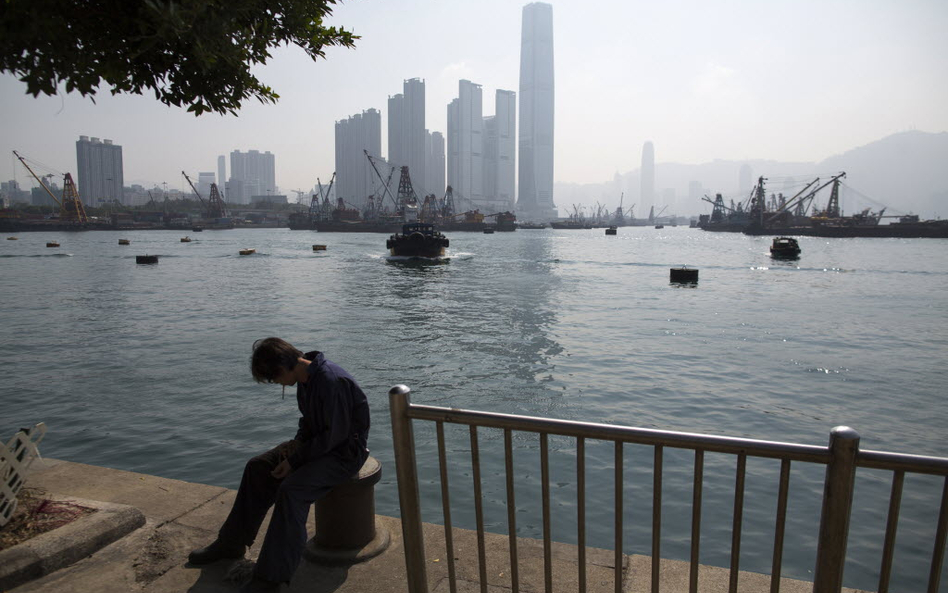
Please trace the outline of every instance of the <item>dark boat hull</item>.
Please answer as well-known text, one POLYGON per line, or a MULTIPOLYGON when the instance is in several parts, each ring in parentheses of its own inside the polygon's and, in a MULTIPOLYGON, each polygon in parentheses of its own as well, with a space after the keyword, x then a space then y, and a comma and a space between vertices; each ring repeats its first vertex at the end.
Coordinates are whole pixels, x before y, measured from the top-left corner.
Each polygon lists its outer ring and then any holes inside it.
POLYGON ((858 227, 832 226, 816 226, 771 228, 749 227, 744 230, 745 235, 788 235, 822 237, 849 238, 948 238, 948 220, 944 224, 896 224, 858 227))
POLYGON ((445 250, 449 245, 449 241, 442 233, 435 231, 433 225, 424 223, 404 224, 401 232, 390 236, 386 244, 392 256, 407 257, 434 258, 444 256, 445 250))
POLYGON ((398 232, 401 228, 401 223, 371 222, 315 222, 313 229, 319 232, 355 232, 378 233, 393 233, 398 232))
POLYGON ((433 258, 445 256, 445 249, 438 245, 428 246, 430 245, 400 245, 390 249, 390 255, 400 257, 414 257, 433 258))

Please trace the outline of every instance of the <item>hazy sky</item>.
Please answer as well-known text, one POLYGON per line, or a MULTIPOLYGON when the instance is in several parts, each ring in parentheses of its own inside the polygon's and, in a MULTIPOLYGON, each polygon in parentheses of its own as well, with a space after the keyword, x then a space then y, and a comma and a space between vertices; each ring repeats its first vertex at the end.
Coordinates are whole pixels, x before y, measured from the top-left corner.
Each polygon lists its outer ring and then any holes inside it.
MULTIPOLYGON (((597 183, 639 167, 642 143, 653 140, 657 162, 701 163, 712 160, 762 158, 789 161, 816 161, 903 130, 948 131, 948 3, 943 0, 787 0, 711 2, 704 0, 553 0, 556 89, 555 181, 597 183)), ((338 6, 330 23, 346 26, 362 37, 355 50, 329 49, 326 60, 313 63, 297 48, 280 49, 257 75, 282 96, 276 106, 247 103, 238 116, 190 115, 184 109, 164 107, 150 95, 114 97, 105 92, 93 102, 75 94, 33 99, 12 75, 0 75, 0 181, 14 178, 13 148, 57 171, 76 171, 75 142, 80 134, 110 139, 123 146, 125 182, 183 188, 181 172, 216 171, 216 157, 236 149, 270 151, 276 155, 276 182, 285 193, 314 186, 317 176, 326 182, 334 170, 334 121, 373 107, 383 113, 383 149, 386 153, 387 96, 401 92, 403 79, 418 77, 426 80, 427 129, 446 132, 446 105, 457 95, 458 79, 466 78, 484 87, 484 115, 492 115, 494 89, 518 90, 522 2, 505 0, 354 0, 338 6)), ((25 184, 29 176, 18 162, 15 177, 25 184)))

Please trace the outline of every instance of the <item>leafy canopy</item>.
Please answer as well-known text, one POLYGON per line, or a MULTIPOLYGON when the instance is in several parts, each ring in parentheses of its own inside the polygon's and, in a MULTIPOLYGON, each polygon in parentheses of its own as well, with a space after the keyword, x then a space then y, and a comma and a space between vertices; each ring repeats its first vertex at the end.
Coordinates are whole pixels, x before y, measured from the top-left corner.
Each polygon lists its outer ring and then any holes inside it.
POLYGON ((58 84, 65 83, 65 88, 94 98, 102 82, 111 86, 111 94, 154 92, 158 100, 168 105, 185 106, 197 115, 207 112, 235 113, 245 99, 253 97, 264 103, 275 103, 280 96, 250 73, 252 65, 266 63, 273 47, 291 44, 301 47, 313 60, 324 57, 324 48, 334 46, 353 47, 357 36, 344 29, 322 25, 338 0, 0 0, 0 72, 10 72, 26 83, 28 94, 56 95, 58 84))

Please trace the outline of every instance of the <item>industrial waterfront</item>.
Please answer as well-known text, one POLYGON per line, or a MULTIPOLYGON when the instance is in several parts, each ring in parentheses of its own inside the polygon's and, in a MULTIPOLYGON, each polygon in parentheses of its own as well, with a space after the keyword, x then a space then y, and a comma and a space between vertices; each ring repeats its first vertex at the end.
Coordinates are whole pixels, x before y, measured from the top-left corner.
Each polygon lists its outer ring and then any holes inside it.
MULTIPOLYGON (((277 334, 306 349, 317 348, 355 374, 370 397, 374 421, 369 446, 387 469, 375 493, 380 514, 398 515, 386 392, 396 382, 411 386, 415 403, 824 445, 830 428, 843 423, 861 432, 863 448, 944 456, 947 339, 941 329, 948 318, 948 256, 937 239, 833 239, 800 237, 801 259, 775 262, 769 255, 770 238, 678 228, 622 227, 614 237, 595 230, 451 234, 447 257, 426 262, 387 258, 384 235, 364 233, 318 233, 280 229, 205 231, 182 244, 180 231, 36 233, 0 243, 0 271, 5 279, 3 327, 4 434, 42 420, 50 427, 41 451, 53 457, 234 488, 245 458, 293 435, 297 414, 292 396, 282 401, 278 387, 255 385, 246 367, 253 339, 277 334), (669 268, 687 264, 701 270, 697 286, 670 286, 669 268), (159 255, 158 265, 135 265, 136 254, 159 255)), ((928 570, 942 480, 918 478, 906 482, 892 590, 920 590, 928 570)), ((863 474, 852 523, 846 586, 875 588, 890 478, 863 474)), ((818 523, 822 472, 803 468, 793 472, 783 574, 807 580, 813 562, 812 527, 818 523)), ((749 463, 741 569, 765 572, 770 566, 776 466, 749 463)), ((702 563, 727 565, 734 466, 707 458, 702 563)), ((677 511, 690 501, 690 460, 670 449, 666 453, 663 556, 688 558, 688 515, 677 511)), ((645 552, 651 508, 651 454, 628 446, 625 549, 645 552)), ((612 502, 611 448, 587 443, 588 545, 610 548, 612 522, 596 519, 612 502)), ((569 440, 550 439, 555 539, 575 543, 575 445, 569 440)), ((534 436, 514 434, 520 536, 540 536, 538 446, 534 436)), ((481 447, 487 529, 501 532, 505 521, 501 433, 484 432, 481 447)), ((425 520, 440 523, 439 486, 433 434, 417 431, 425 520)), ((450 470, 455 526, 472 527, 470 465, 460 462, 450 470)), ((463 460, 471 447, 465 431, 447 431, 452 459, 463 460)))

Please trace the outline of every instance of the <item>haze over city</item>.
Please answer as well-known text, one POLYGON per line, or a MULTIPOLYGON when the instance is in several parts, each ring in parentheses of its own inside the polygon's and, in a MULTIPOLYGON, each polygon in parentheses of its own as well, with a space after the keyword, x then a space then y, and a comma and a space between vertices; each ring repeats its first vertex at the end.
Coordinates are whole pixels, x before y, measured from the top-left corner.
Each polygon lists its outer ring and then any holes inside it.
MULTIPOLYGON (((656 163, 704 163, 718 159, 816 162, 903 130, 948 131, 948 78, 946 72, 948 3, 928 0, 902 3, 738 2, 718 7, 695 1, 651 3, 552 1, 556 88, 554 181, 561 183, 600 183, 639 168, 644 141, 654 142, 656 163)), ((483 86, 485 116, 492 114, 495 89, 518 91, 522 2, 498 1, 448 3, 425 0, 389 2, 366 0, 337 5, 329 24, 347 27, 360 37, 354 50, 329 48, 326 59, 313 63, 297 47, 279 49, 257 75, 282 96, 276 106, 247 102, 238 116, 194 115, 161 105, 150 95, 112 97, 104 87, 94 101, 75 94, 34 98, 25 94, 25 85, 8 74, 0 76, 2 151, 9 156, 14 149, 60 172, 76 170, 76 140, 82 135, 111 139, 123 147, 125 185, 186 187, 180 172, 216 171, 217 156, 252 149, 274 153, 277 184, 286 195, 330 179, 334 168, 334 122, 372 108, 382 111, 382 148, 387 147, 387 98, 401 92, 404 79, 422 78, 426 87, 426 129, 446 133, 446 107, 458 94, 458 80, 466 79, 483 86)), ((17 179, 29 187, 31 180, 12 156, 0 160, 0 180, 17 179)), ((563 214, 566 205, 553 196, 563 214)))

